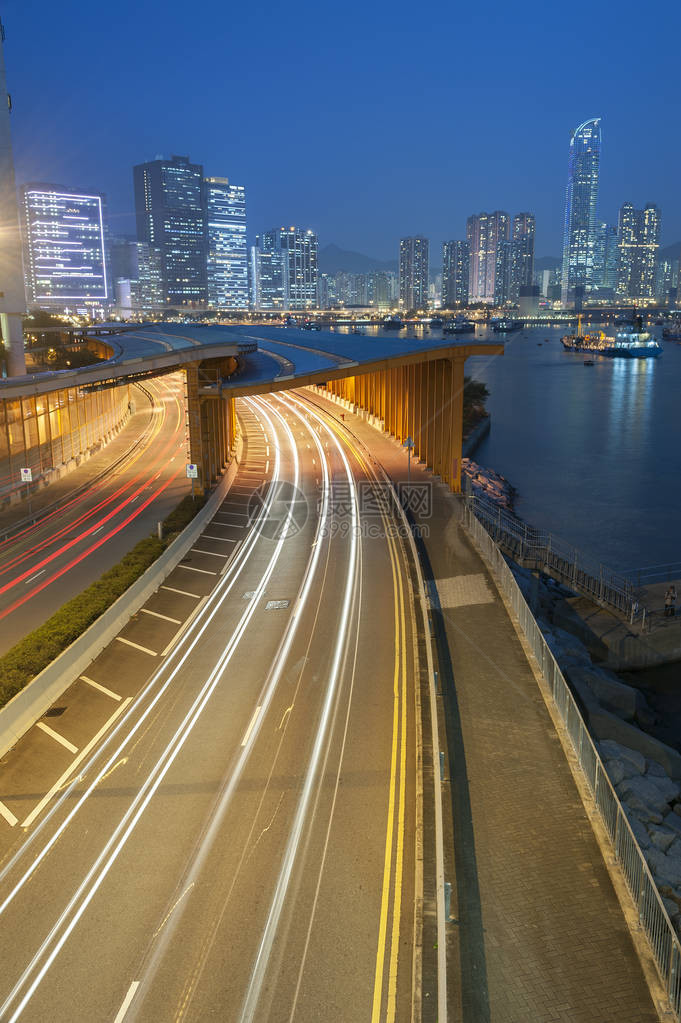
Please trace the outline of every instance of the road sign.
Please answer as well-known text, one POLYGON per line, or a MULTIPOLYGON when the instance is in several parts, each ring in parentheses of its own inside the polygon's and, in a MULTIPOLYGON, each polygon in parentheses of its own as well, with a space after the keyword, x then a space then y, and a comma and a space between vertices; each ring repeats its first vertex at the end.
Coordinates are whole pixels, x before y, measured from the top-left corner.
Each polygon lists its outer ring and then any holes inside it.
POLYGON ((413 440, 409 435, 404 442, 403 446, 411 450, 414 446, 414 442, 413 440))
POLYGON ((186 464, 186 477, 190 479, 198 479, 198 465, 191 463, 186 464))
POLYGON ((21 481, 29 483, 32 482, 32 468, 20 468, 21 477, 21 481))

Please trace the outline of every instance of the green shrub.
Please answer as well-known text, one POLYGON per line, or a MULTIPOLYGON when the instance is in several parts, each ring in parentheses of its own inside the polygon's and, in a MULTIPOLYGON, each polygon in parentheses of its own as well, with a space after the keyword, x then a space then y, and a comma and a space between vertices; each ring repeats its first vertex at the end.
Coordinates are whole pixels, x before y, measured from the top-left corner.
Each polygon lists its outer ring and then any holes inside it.
POLYGON ((142 540, 114 566, 78 595, 70 600, 40 626, 21 640, 0 659, 0 706, 4 705, 72 643, 144 573, 187 525, 207 500, 206 496, 196 497, 186 496, 163 522, 163 541, 153 534, 142 540))

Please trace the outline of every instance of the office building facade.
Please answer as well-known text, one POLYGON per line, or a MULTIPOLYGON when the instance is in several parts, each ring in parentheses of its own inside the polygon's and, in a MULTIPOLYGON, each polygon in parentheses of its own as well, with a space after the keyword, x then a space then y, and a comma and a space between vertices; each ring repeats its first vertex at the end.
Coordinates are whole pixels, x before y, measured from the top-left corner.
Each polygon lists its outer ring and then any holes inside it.
POLYGON ((512 227, 508 297, 511 302, 515 303, 519 301, 521 289, 533 286, 535 245, 535 218, 533 213, 517 213, 513 218, 512 227))
POLYGON ((105 199, 103 194, 49 184, 25 184, 20 191, 20 213, 23 243, 26 298, 29 305, 47 308, 76 310, 94 306, 106 306, 110 300, 110 288, 105 221, 105 199))
POLYGON ((318 303, 318 236, 312 231, 291 226, 271 230, 260 236, 258 246, 263 252, 279 251, 283 253, 286 266, 285 277, 286 294, 285 307, 295 311, 316 308, 318 303))
POLYGON ((191 163, 186 156, 173 156, 169 159, 159 159, 135 166, 133 174, 138 240, 160 250, 161 258, 164 303, 171 306, 194 305, 205 305, 207 300, 206 253, 203 199, 203 166, 191 163))
POLYGON ((250 251, 250 272, 251 306, 257 310, 282 310, 288 308, 288 254, 281 249, 263 246, 263 239, 257 235, 255 244, 250 251))
POLYGON ((563 304, 567 305, 590 290, 594 283, 594 253, 596 238, 601 142, 600 117, 583 122, 573 133, 570 142, 565 210, 561 294, 563 304))
POLYGON ((652 299, 655 294, 655 278, 660 235, 660 210, 653 204, 648 204, 643 210, 636 210, 632 203, 625 203, 620 210, 618 224, 618 245, 619 255, 617 279, 617 295, 622 298, 639 299, 652 299))
POLYGON ((442 296, 441 303, 443 308, 449 309, 468 305, 469 297, 470 249, 468 241, 458 240, 452 240, 443 244, 442 296))
POLYGON ((400 303, 405 310, 414 309, 425 309, 428 305, 429 265, 429 239, 419 236, 400 239, 399 257, 400 303))
POLYGON ((482 212, 467 219, 467 239, 470 249, 469 301, 501 305, 507 296, 510 265, 510 219, 508 213, 501 211, 490 213, 482 212))
POLYGON ((248 256, 246 230, 246 199, 244 186, 230 184, 228 178, 206 177, 204 181, 204 197, 206 244, 206 284, 208 306, 217 309, 245 309, 248 305, 248 256))

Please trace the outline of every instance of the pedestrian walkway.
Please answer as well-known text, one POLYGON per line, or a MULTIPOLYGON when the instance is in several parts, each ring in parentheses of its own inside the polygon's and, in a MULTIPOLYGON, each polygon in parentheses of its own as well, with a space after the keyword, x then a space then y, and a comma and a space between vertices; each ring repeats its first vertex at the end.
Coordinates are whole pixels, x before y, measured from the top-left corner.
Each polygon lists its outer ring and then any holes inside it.
MULTIPOLYGON (((426 572, 436 584, 431 601, 449 753, 449 767, 443 793, 449 800, 453 838, 453 891, 448 953, 450 1020, 465 1023, 651 1023, 659 1019, 613 885, 546 706, 509 614, 485 565, 456 519, 455 500, 435 485, 431 514, 413 517, 430 531, 425 543, 426 572)), ((395 480, 407 480, 407 454, 361 419, 345 412, 345 424, 364 440, 395 480)), ((427 484, 431 477, 412 463, 410 479, 427 484)), ((339 408, 329 404, 339 418, 339 408)))

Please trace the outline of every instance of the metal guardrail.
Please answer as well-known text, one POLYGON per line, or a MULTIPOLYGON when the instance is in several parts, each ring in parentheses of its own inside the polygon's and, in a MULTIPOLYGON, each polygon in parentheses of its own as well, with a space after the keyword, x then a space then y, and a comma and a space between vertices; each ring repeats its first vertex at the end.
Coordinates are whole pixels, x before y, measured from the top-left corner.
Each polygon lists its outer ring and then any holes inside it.
POLYGON ((568 733, 580 768, 586 780, 610 840, 614 855, 622 871, 628 890, 637 909, 640 924, 646 936, 676 1019, 681 1021, 681 944, 663 904, 649 868, 567 683, 499 548, 470 503, 466 502, 463 508, 463 523, 488 561, 502 590, 509 600, 535 656, 551 693, 554 705, 568 733))
POLYGON ((626 614, 632 621, 643 614, 643 608, 637 598, 637 590, 632 579, 609 569, 602 564, 586 556, 576 548, 550 533, 529 526, 511 512, 484 498, 468 493, 466 499, 467 505, 500 547, 514 560, 527 567, 544 571, 576 591, 582 593, 600 603, 607 604, 626 614))

